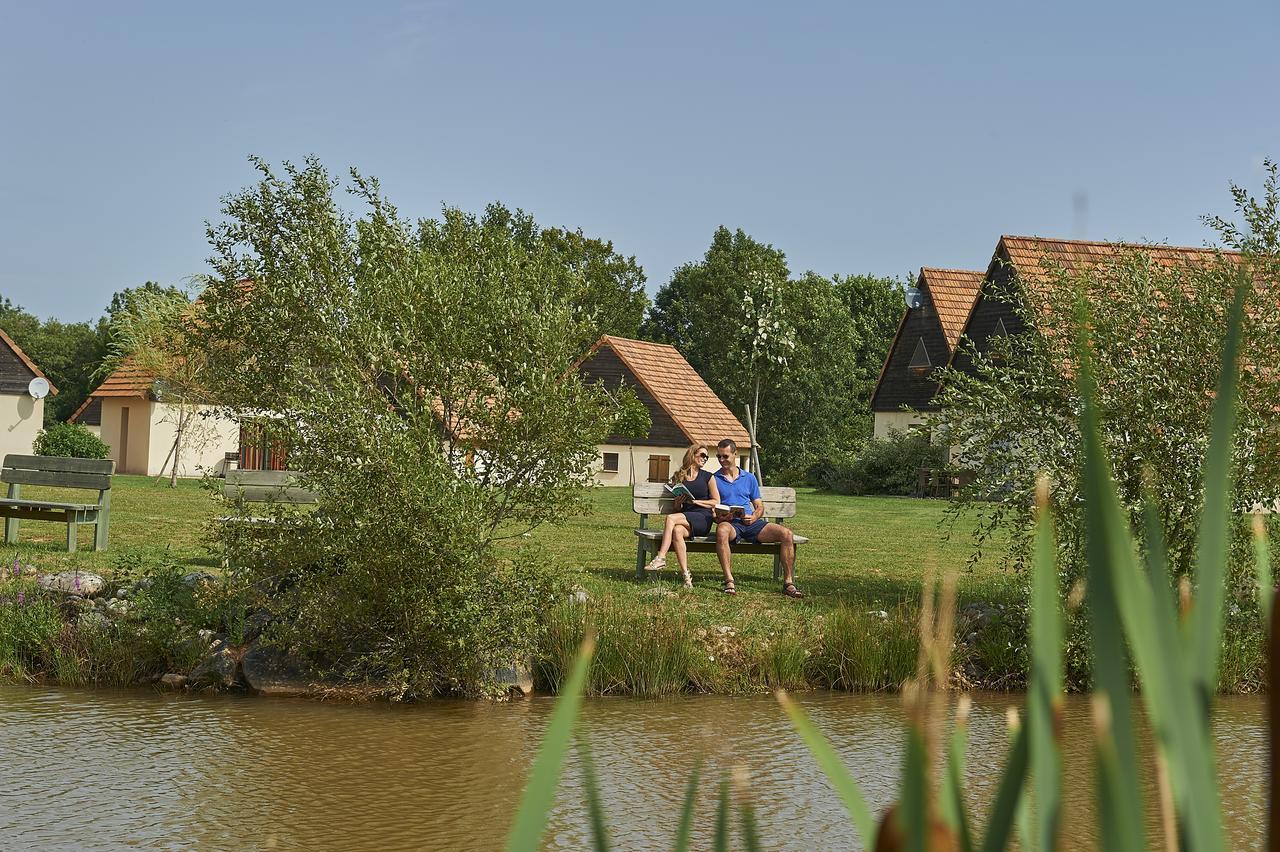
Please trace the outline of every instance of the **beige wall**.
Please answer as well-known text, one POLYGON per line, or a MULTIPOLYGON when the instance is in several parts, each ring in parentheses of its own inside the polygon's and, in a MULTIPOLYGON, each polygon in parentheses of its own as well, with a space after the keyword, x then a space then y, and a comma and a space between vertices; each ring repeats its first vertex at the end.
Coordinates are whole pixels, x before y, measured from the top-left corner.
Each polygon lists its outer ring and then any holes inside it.
POLYGON ((104 397, 102 403, 100 437, 110 448, 110 458, 115 461, 117 473, 132 474, 147 474, 148 446, 150 434, 151 402, 140 397, 134 398, 104 397), (127 448, 121 434, 122 414, 126 407, 129 411, 127 448), (127 449, 127 458, 122 458, 122 453, 127 449))
MULTIPOLYGON (((213 414, 214 408, 200 405, 189 419, 184 435, 178 473, 179 477, 199 477, 207 473, 220 474, 224 472, 224 457, 226 452, 236 452, 239 442, 239 426, 237 421, 213 414)), ((152 403, 150 413, 150 439, 148 451, 147 474, 157 476, 169 469, 166 463, 176 435, 180 412, 178 407, 164 403, 152 403)))
MULTIPOLYGON (((637 481, 647 482, 649 455, 666 455, 670 458, 669 469, 673 475, 683 459, 687 446, 673 447, 659 447, 604 444, 599 446, 597 458, 593 466, 596 484, 607 486, 632 486, 630 457, 634 453, 634 467, 637 481), (617 453, 619 457, 618 472, 603 471, 603 457, 604 453, 617 453)), ((703 468, 709 471, 716 471, 720 467, 715 458, 715 449, 711 446, 708 450, 709 459, 703 468)), ((739 447, 739 456, 744 457, 749 456, 749 452, 739 447)), ((741 466, 745 469, 750 469, 749 461, 741 466)))
POLYGON ((31 455, 33 448, 33 443, 37 434, 43 427, 44 399, 37 400, 24 393, 13 395, 0 395, 0 456, 10 454, 31 455))
POLYGON ((873 436, 878 439, 886 439, 892 431, 906 432, 911 426, 927 423, 926 417, 918 412, 900 411, 893 412, 874 412, 874 418, 873 436))

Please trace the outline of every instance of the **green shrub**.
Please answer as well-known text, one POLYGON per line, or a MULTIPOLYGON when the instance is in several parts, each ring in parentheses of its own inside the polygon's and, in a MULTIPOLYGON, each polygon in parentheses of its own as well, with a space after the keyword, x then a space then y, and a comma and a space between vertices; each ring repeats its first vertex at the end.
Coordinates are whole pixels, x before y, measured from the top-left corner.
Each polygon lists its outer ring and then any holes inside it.
POLYGON ((923 468, 934 469, 944 467, 946 460, 946 448, 932 445, 927 435, 920 432, 902 432, 894 430, 886 439, 870 438, 856 451, 811 469, 810 479, 817 487, 843 494, 908 496, 914 493, 917 487, 919 470, 923 468))
POLYGON ((818 652, 812 664, 814 682, 827 688, 854 691, 894 690, 915 674, 918 646, 918 608, 901 605, 885 612, 883 617, 877 612, 863 612, 842 608, 826 618, 818 652))
POLYGON ((33 445, 33 453, 40 456, 69 457, 92 459, 107 459, 111 448, 80 423, 54 423, 38 433, 33 445))

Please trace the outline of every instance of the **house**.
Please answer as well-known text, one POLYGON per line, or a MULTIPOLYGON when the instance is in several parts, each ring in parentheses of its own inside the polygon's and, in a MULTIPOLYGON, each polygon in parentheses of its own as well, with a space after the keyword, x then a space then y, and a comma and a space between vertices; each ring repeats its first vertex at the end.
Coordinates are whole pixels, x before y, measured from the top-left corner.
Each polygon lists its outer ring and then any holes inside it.
MULTIPOLYGON (((610 391, 624 384, 631 387, 650 413, 651 423, 647 436, 633 439, 615 434, 600 445, 595 480, 602 485, 630 486, 635 481, 666 482, 678 468, 688 447, 695 444, 713 450, 719 441, 728 437, 736 442, 741 466, 746 470, 752 444, 748 432, 674 346, 604 335, 577 365, 584 380, 601 383, 610 391)), ((718 466, 712 451, 706 468, 713 471, 718 466)))
POLYGON ((48 393, 57 394, 57 389, 6 333, 0 329, 0 457, 8 453, 32 455, 35 438, 43 428, 44 398, 37 388, 33 394, 32 383, 36 378, 48 383, 48 393))
MULTIPOLYGON (((155 377, 127 360, 100 384, 70 419, 76 423, 91 417, 91 410, 97 405, 100 438, 108 445, 118 473, 156 476, 169 471, 182 407, 164 399, 162 389, 155 377)), ((223 473, 229 456, 234 457, 240 451, 241 424, 218 414, 214 407, 199 405, 185 409, 194 412, 184 433, 177 474, 183 477, 198 477, 208 472, 223 473)))
POLYGON ((83 426, 96 436, 101 436, 101 426, 102 398, 91 396, 68 418, 68 422, 77 423, 83 426))
POLYGON ((884 364, 872 398, 874 437, 884 439, 893 431, 905 431, 926 421, 924 413, 936 409, 933 400, 939 386, 931 377, 934 369, 949 363, 957 347, 962 331, 981 289, 985 274, 980 271, 928 268, 921 268, 915 287, 920 291, 920 305, 905 311, 884 364))

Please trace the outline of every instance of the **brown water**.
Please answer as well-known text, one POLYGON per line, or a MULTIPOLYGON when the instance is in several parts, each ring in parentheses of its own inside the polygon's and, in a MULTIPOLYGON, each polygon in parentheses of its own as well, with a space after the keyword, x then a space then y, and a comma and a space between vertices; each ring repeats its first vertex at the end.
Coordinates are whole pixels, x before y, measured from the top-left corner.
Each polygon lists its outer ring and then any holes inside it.
MULTIPOLYGON (((125 848, 499 849, 553 701, 543 698, 508 704, 438 701, 415 706, 322 704, 314 702, 0 686, 0 848, 125 848)), ((852 849, 851 827, 839 801, 770 696, 735 698, 707 696, 665 700, 599 699, 586 702, 583 721, 604 790, 609 825, 620 849, 670 848, 688 775, 699 753, 707 758, 696 823, 696 849, 709 847, 717 770, 741 764, 749 768, 767 849, 852 849)), ((798 697, 841 753, 878 812, 889 802, 900 770, 902 717, 897 697, 810 693, 798 697)), ((1215 725, 1225 817, 1233 849, 1261 846, 1265 736, 1261 699, 1236 696, 1219 700, 1215 725)), ((1087 703, 1073 698, 1067 713, 1066 848, 1088 848, 1093 844, 1087 703)), ((1005 748, 1005 707, 1020 696, 978 695, 972 719, 968 784, 977 814, 991 799, 1005 748)), ((546 845, 554 849, 584 849, 588 843, 577 756, 567 765, 546 845)))

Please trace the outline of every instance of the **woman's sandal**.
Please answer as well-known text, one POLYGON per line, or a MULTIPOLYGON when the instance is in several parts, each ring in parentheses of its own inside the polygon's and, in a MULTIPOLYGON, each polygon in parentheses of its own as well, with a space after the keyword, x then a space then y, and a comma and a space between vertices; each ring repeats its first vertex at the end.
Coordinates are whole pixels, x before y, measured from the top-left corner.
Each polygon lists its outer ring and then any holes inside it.
POLYGON ((792 583, 788 582, 783 584, 782 593, 787 596, 793 598, 803 598, 804 594, 792 583))
POLYGON ((665 567, 666 563, 665 556, 656 556, 646 564, 644 568, 645 571, 660 571, 665 567))
POLYGON ((725 594, 732 595, 736 595, 736 590, 733 581, 725 580, 721 582, 721 589, 725 594))

